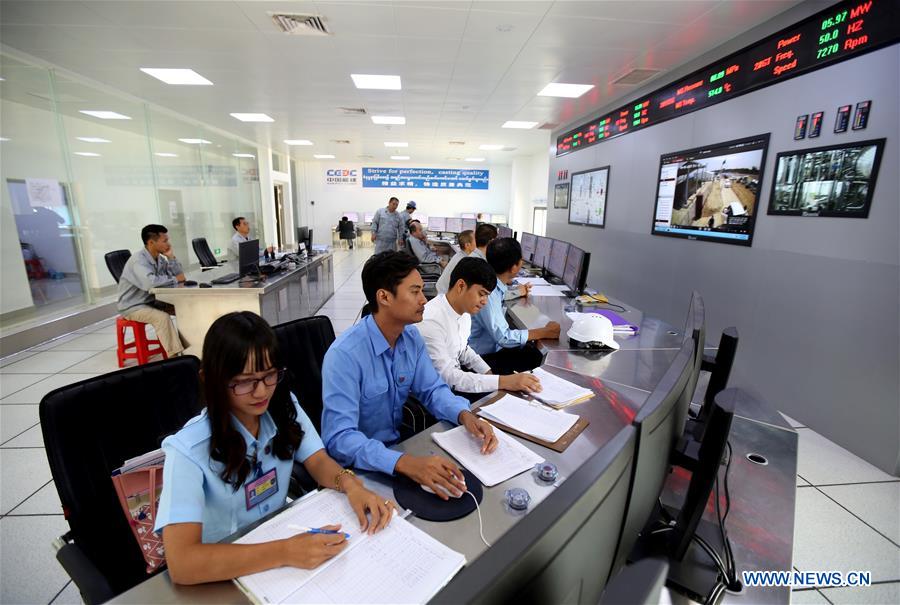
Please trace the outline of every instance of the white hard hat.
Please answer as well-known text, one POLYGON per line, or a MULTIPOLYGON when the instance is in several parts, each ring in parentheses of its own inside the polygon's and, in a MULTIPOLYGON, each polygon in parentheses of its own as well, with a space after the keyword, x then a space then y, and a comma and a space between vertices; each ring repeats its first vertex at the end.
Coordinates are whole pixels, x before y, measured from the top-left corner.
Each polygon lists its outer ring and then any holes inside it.
POLYGON ((579 318, 575 320, 566 335, 573 340, 588 348, 603 346, 618 350, 620 345, 614 340, 614 331, 612 322, 607 318, 602 315, 591 313, 579 318))

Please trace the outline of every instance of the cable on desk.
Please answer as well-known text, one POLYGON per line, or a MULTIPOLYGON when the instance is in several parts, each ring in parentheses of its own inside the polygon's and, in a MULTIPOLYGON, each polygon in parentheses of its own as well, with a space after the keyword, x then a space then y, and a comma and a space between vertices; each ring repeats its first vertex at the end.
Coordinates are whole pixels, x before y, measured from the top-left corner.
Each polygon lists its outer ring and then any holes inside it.
POLYGON ((473 499, 475 503, 479 524, 479 531, 480 537, 482 541, 487 547, 491 547, 491 545, 486 539, 483 533, 483 525, 482 516, 480 511, 480 507, 476 497, 468 490, 465 493, 469 494, 473 499))

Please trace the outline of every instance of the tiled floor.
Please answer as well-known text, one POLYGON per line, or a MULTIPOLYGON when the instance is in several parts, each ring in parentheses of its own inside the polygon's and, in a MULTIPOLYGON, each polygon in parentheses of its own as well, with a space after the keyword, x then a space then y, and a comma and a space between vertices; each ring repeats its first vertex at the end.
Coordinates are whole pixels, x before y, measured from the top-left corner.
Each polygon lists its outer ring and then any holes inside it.
MULTIPOLYGON (((56 388, 116 369, 113 326, 111 319, 38 346, 26 352, 0 360, 0 603, 80 603, 80 596, 54 558, 51 541, 67 530, 44 451, 38 420, 38 404, 43 395, 56 388)), ((794 565, 797 570, 871 570, 875 585, 868 588, 825 588, 794 592, 793 603, 841 604, 860 603, 900 603, 900 479, 887 474, 790 419, 800 435, 794 544, 794 565)), ((338 335, 357 321, 364 300, 360 277, 362 265, 372 252, 371 248, 353 252, 337 251, 335 257, 335 295, 319 311, 331 318, 338 335)))

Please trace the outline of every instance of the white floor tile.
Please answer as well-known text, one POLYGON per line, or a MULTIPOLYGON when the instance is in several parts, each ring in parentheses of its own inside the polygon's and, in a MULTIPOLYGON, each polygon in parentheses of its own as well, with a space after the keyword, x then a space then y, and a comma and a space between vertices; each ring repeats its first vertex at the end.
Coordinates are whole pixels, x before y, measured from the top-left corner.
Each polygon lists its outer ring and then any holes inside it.
POLYGON ((72 332, 74 333, 67 334, 51 340, 46 341, 32 348, 33 351, 45 351, 54 349, 57 346, 74 339, 78 338, 84 334, 77 332, 72 332))
POLYGON ((351 299, 342 297, 333 297, 324 304, 322 308, 347 309, 352 309, 359 310, 364 302, 364 298, 356 298, 351 299))
POLYGON ((4 374, 0 376, 0 399, 4 398, 20 390, 38 382, 52 375, 50 374, 4 374))
POLYGON ((115 334, 109 334, 104 329, 102 331, 85 335, 81 335, 76 338, 63 342, 52 348, 55 351, 101 351, 116 348, 117 344, 115 334))
POLYGON ((5 406, 0 406, 0 445, 6 445, 6 442, 16 436, 30 428, 39 422, 37 405, 7 405, 5 406))
POLYGON ((2 543, 2 566, 3 572, 0 578, 0 602, 21 604, 48 603, 65 585, 69 577, 55 559, 52 541, 70 529, 62 516, 36 516, 34 517, 5 517, 0 520, 0 543, 2 543))
POLYGON ((320 315, 326 315, 334 321, 339 320, 355 320, 360 314, 360 308, 355 309, 321 309, 319 312, 320 315))
POLYGON ((872 481, 889 481, 895 478, 841 447, 811 429, 797 429, 799 441, 798 462, 797 473, 814 485, 850 483, 872 481))
MULTIPOLYGON (((92 357, 74 365, 63 372, 67 373, 107 373, 119 370, 116 350, 98 352, 92 352, 92 357)), ((132 364, 136 363, 132 360, 128 360, 132 364)))
POLYGON ((10 365, 19 362, 34 355, 38 352, 33 349, 28 350, 5 356, 0 359, 0 368, 4 368, 10 365))
POLYGON ((30 386, 20 390, 0 400, 0 404, 38 404, 47 393, 58 388, 96 376, 98 373, 67 374, 55 374, 30 386))
POLYGON ((51 481, 17 507, 13 512, 13 516, 20 515, 55 515, 63 513, 62 507, 55 484, 51 481))
MULTIPOLYGON (((39 424, 28 429, 21 434, 8 441, 3 443, 2 448, 39 448, 43 452, 44 444, 42 431, 39 424)), ((26 406, 2 406, 5 408, 17 408, 26 406)))
POLYGON ((94 351, 44 351, 0 369, 0 373, 6 374, 11 373, 22 373, 26 374, 43 373, 56 373, 62 371, 71 366, 94 355, 94 351))
POLYGON ((873 581, 900 580, 900 549, 849 513, 816 489, 811 487, 797 489, 793 557, 794 566, 801 571, 837 570, 841 571, 860 570, 871 570, 873 581))
POLYGON ((829 605, 829 601, 820 593, 815 589, 810 590, 796 591, 791 591, 791 599, 790 601, 792 605, 829 605))
POLYGON ((70 582, 60 594, 52 601, 51 605, 83 605, 84 602, 77 587, 74 582, 70 582))
POLYGON ((0 497, 0 514, 6 514, 40 488, 51 479, 51 475, 45 451, 41 449, 0 449, 0 497))
POLYGON ((821 589, 823 594, 835 605, 897 605, 900 601, 900 583, 890 583, 888 584, 880 584, 864 587, 821 589))
POLYGON ((826 494, 871 526, 896 543, 900 545, 900 481, 891 483, 877 483, 861 485, 833 486, 819 488, 826 494))

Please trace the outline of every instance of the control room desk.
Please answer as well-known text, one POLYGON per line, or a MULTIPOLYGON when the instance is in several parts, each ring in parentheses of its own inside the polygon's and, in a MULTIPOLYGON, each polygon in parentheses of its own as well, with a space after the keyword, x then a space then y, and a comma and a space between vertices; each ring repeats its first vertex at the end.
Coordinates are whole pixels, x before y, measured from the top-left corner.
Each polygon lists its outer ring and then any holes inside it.
MULTIPOLYGON (((229 284, 217 285, 207 288, 178 286, 151 289, 158 300, 175 305, 178 328, 189 344, 191 353, 200 356, 203 340, 210 325, 219 317, 230 312, 247 310, 259 314, 273 326, 282 323, 315 314, 325 301, 334 294, 333 269, 333 258, 330 252, 317 255, 287 270, 256 280, 246 278, 229 284)), ((197 270, 186 274, 186 279, 208 284, 213 279, 234 272, 237 268, 232 262, 208 271, 197 270)))

